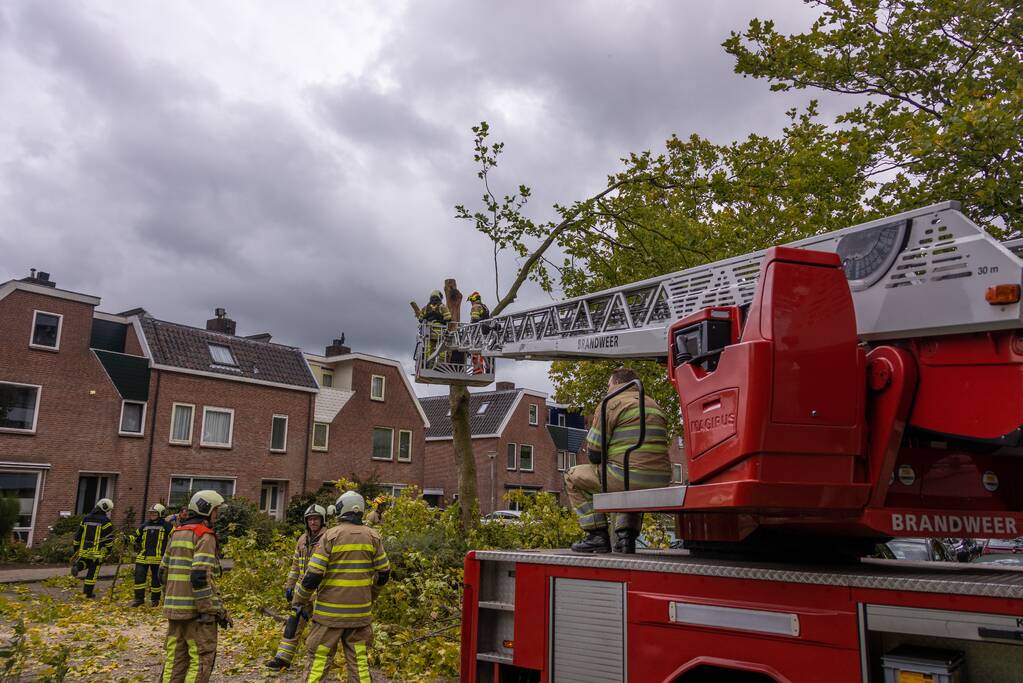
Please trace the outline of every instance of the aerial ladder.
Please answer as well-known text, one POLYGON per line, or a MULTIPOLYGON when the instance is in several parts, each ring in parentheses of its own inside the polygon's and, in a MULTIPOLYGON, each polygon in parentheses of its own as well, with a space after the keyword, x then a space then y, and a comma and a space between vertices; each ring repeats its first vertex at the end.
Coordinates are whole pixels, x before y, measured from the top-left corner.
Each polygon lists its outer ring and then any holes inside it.
POLYGON ((903 536, 1010 538, 1023 535, 1023 310, 1021 302, 1023 239, 1001 243, 961 213, 957 202, 945 202, 752 253, 475 323, 457 323, 429 342, 424 328, 416 354, 417 381, 482 386, 493 381, 493 360, 645 359, 663 362, 679 397, 689 480, 682 486, 598 494, 593 504, 598 511, 647 511, 674 514, 678 535, 696 548, 750 547, 793 537, 860 539, 865 547, 879 539, 903 536))

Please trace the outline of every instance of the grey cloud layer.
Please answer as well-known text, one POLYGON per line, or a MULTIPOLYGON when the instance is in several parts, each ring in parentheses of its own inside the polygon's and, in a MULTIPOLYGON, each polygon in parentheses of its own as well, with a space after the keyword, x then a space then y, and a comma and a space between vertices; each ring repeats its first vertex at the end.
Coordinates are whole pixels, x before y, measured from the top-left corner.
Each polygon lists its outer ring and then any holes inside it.
MULTIPOLYGON (((519 181, 534 185, 533 213, 544 219, 551 202, 567 203, 597 189, 624 154, 659 145, 670 133, 700 133, 721 140, 778 129, 786 103, 760 84, 736 78, 718 44, 731 28, 741 28, 754 11, 806 24, 806 11, 790 3, 726 3, 632 3, 504 3, 488 6, 453 1, 410 4, 362 74, 306 84, 287 102, 231 97, 229 85, 192 66, 152 55, 112 11, 100 17, 79 3, 10 3, 0 9, 0 91, 8 110, 0 115, 0 154, 0 279, 22 275, 31 265, 51 271, 61 286, 103 295, 105 311, 142 305, 160 317, 199 324, 215 306, 226 306, 245 333, 270 330, 278 340, 316 349, 342 329, 359 349, 407 359, 413 342, 408 303, 454 274, 465 289, 492 290, 488 245, 471 228, 452 220, 452 204, 473 202, 479 194, 471 155, 469 126, 486 118, 509 147, 498 178, 510 191, 519 181)), ((224 24, 225 40, 202 59, 215 60, 236 49, 224 24)), ((507 372, 537 384, 538 372, 519 365, 507 372)), ((301 22, 326 20, 298 7, 301 22)), ((529 290, 523 303, 542 297, 529 290)), ((174 32, 173 17, 159 17, 174 32)))

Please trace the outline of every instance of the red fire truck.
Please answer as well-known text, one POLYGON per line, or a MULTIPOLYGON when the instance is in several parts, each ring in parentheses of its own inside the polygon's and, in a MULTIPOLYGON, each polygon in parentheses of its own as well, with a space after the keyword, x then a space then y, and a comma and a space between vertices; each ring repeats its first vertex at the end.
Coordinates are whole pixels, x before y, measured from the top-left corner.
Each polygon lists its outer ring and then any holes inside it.
POLYGON ((728 260, 456 329, 417 358, 419 381, 488 383, 493 365, 477 359, 646 358, 663 360, 680 400, 688 470, 687 485, 597 494, 596 510, 670 513, 687 549, 583 556, 566 550, 471 552, 466 559, 462 643, 462 683, 571 682, 943 683, 1023 681, 1023 572, 997 565, 850 559, 893 537, 1011 538, 1023 536, 1023 316, 1020 300, 1023 240, 1000 244, 948 202, 728 260))

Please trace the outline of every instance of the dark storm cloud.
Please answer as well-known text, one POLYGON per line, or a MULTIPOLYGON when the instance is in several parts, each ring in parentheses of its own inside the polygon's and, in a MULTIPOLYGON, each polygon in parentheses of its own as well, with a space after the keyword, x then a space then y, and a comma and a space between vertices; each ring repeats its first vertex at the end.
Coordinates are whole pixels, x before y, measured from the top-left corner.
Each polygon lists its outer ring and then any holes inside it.
MULTIPOLYGON (((30 265, 50 270, 61 286, 100 294, 106 311, 142 306, 161 317, 200 325, 216 306, 226 306, 243 333, 270 331, 277 340, 318 350, 342 330, 356 348, 408 360, 413 342, 409 303, 456 274, 463 289, 493 289, 488 244, 469 225, 453 221, 454 203, 473 203, 480 193, 471 154, 471 126, 485 118, 508 148, 495 179, 503 193, 526 181, 536 192, 529 212, 538 219, 550 218, 551 202, 570 203, 598 190, 623 156, 693 132, 724 142, 754 131, 772 134, 784 124, 783 110, 806 97, 770 94, 765 84, 735 77, 719 42, 757 13, 791 22, 793 30, 808 24, 809 12, 796 3, 542 2, 479 4, 450 0, 411 4, 370 51, 360 72, 308 79, 296 67, 293 84, 266 76, 265 97, 250 97, 230 79, 250 74, 202 68, 224 60, 246 64, 230 13, 202 15, 222 41, 204 42, 180 28, 175 6, 162 7, 151 22, 206 52, 171 56, 148 45, 116 9, 101 13, 76 3, 11 3, 0 9, 0 133, 0 279, 21 275, 30 265)), ((538 384, 540 364, 504 364, 510 377, 538 384)), ((295 6, 294 22, 327 21, 323 13, 295 6)), ((545 297, 532 288, 520 296, 521 306, 545 297)), ((513 257, 503 259, 504 281, 510 280, 513 257)), ((257 24, 262 9, 249 7, 257 24)))

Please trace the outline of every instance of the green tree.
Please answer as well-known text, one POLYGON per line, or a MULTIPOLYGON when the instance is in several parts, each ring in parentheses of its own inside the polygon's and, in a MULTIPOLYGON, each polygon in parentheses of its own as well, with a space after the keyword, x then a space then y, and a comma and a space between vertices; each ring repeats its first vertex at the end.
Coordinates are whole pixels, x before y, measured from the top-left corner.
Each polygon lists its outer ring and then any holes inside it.
POLYGON ((871 167, 887 173, 872 202, 875 207, 911 207, 947 199, 960 199, 969 215, 996 233, 1018 235, 1023 227, 1023 146, 1019 132, 1023 123, 1023 7, 1015 0, 811 0, 822 12, 806 33, 780 35, 770 20, 753 19, 744 33, 732 33, 722 46, 736 58, 736 72, 770 81, 773 90, 812 89, 851 95, 855 106, 836 120, 849 134, 868 136, 874 145, 871 167))

